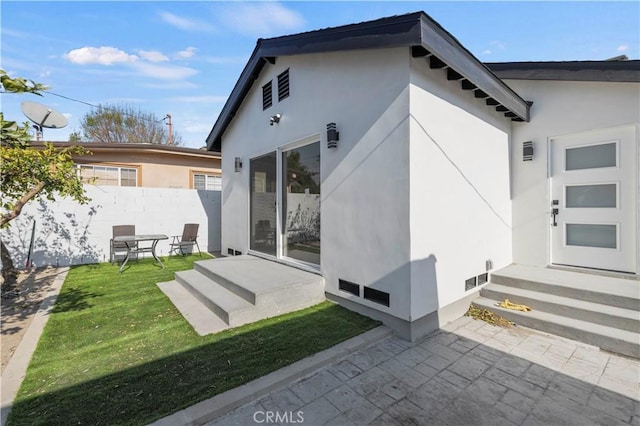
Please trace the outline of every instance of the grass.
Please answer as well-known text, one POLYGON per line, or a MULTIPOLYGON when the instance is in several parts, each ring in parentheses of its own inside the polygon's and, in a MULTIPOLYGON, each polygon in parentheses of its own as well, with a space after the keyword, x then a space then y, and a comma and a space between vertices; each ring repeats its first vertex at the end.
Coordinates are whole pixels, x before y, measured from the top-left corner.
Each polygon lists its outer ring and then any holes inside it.
POLYGON ((121 275, 116 266, 108 264, 88 265, 73 267, 68 274, 48 323, 39 342, 9 416, 9 425, 42 424, 143 425, 257 378, 375 327, 379 323, 328 302, 303 310, 207 336, 198 336, 155 284, 171 280, 175 271, 189 269, 198 256, 168 258, 164 271, 147 258, 134 263, 121 275))

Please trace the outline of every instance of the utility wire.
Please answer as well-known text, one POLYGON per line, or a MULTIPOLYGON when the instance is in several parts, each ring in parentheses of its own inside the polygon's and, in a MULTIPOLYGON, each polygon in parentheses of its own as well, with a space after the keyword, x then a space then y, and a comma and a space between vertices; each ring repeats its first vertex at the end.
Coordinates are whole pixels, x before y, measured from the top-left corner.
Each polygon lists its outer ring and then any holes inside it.
POLYGON ((121 111, 115 108, 111 108, 107 106, 96 105, 88 102, 76 99, 66 96, 49 91, 44 91, 43 95, 49 94, 65 99, 75 102, 90 106, 94 108, 102 109, 114 112, 122 113, 124 115, 128 115, 133 116, 137 118, 157 123, 164 121, 166 116, 159 120, 154 120, 134 114, 131 114, 125 111, 121 111))

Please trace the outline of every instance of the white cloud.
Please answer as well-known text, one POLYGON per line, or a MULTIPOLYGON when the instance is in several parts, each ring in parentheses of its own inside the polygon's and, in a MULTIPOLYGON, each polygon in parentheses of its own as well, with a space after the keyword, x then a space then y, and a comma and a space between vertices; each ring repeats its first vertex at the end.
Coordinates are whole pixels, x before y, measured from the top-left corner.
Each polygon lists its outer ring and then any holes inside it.
POLYGON ((187 47, 187 48, 181 51, 177 52, 175 56, 179 59, 188 59, 192 57, 198 49, 194 47, 187 47))
POLYGON ((209 24, 203 21, 181 17, 171 13, 167 12, 161 12, 160 17, 164 22, 170 25, 183 30, 188 31, 215 32, 215 28, 209 24))
POLYGON ((289 31, 296 30, 302 28, 305 23, 303 16, 299 13, 287 8, 276 2, 259 2, 257 3, 235 3, 223 9, 221 14, 223 22, 232 29, 241 34, 254 37, 263 37, 273 35, 281 35, 289 31))
POLYGON ((629 48, 629 46, 627 45, 620 45, 616 50, 620 52, 624 52, 628 50, 629 48))
POLYGON ((494 40, 490 42, 490 46, 497 49, 502 50, 504 50, 506 47, 506 43, 498 40, 494 40))
POLYGON ((487 50, 483 51, 483 54, 485 55, 489 55, 493 52, 489 49, 485 49, 487 50))
POLYGON ((190 77, 198 73, 196 69, 178 66, 166 66, 151 64, 149 63, 137 62, 134 66, 139 73, 145 76, 159 79, 170 80, 178 80, 190 77))
POLYGON ((151 62, 163 62, 170 61, 168 57, 162 53, 157 51, 151 51, 139 50, 138 53, 141 58, 151 62))
POLYGON ((84 47, 72 50, 62 56, 71 62, 84 65, 87 64, 91 64, 112 65, 116 63, 132 63, 138 60, 137 56, 128 54, 122 50, 112 47, 103 46, 101 47, 84 47))

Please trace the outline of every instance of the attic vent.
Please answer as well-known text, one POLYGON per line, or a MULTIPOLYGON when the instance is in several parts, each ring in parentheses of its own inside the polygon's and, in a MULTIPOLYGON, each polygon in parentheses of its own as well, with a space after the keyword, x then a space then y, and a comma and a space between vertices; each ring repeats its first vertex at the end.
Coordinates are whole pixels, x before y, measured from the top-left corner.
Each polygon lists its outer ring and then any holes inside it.
POLYGON ((277 77, 278 83, 278 101, 281 101, 289 96, 290 93, 289 88, 289 69, 288 69, 282 73, 277 77))
POLYGON ((363 296, 364 298, 373 302, 381 304, 385 306, 390 306, 390 297, 389 293, 367 287, 364 287, 364 292, 363 296))
POLYGON ((339 289, 357 296, 360 296, 360 286, 357 284, 341 279, 339 279, 339 289))
POLYGON ((273 101, 272 98, 272 81, 269 81, 267 84, 262 87, 263 93, 263 110, 265 110, 272 106, 273 101))

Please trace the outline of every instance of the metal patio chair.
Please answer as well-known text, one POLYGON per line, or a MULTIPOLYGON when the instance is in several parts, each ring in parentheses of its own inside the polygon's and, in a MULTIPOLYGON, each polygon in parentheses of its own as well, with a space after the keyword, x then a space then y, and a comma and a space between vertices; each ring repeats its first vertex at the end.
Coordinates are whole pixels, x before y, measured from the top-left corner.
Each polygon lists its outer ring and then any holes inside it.
POLYGON ((203 257, 197 241, 198 234, 199 224, 185 224, 183 230, 182 236, 173 236, 173 240, 170 244, 170 249, 169 256, 174 252, 178 252, 183 256, 187 255, 189 253, 184 250, 190 247, 192 251, 194 246, 196 246, 201 257, 203 257))
MULTIPOLYGON (((118 254, 121 254, 123 258, 127 251, 127 245, 122 242, 114 242, 113 238, 123 236, 131 236, 135 235, 135 225, 116 225, 112 227, 112 237, 110 240, 110 262, 114 263, 117 259, 118 254)), ((137 243, 133 243, 135 248, 137 249, 137 243)), ((136 258, 137 260, 137 253, 136 258)))

